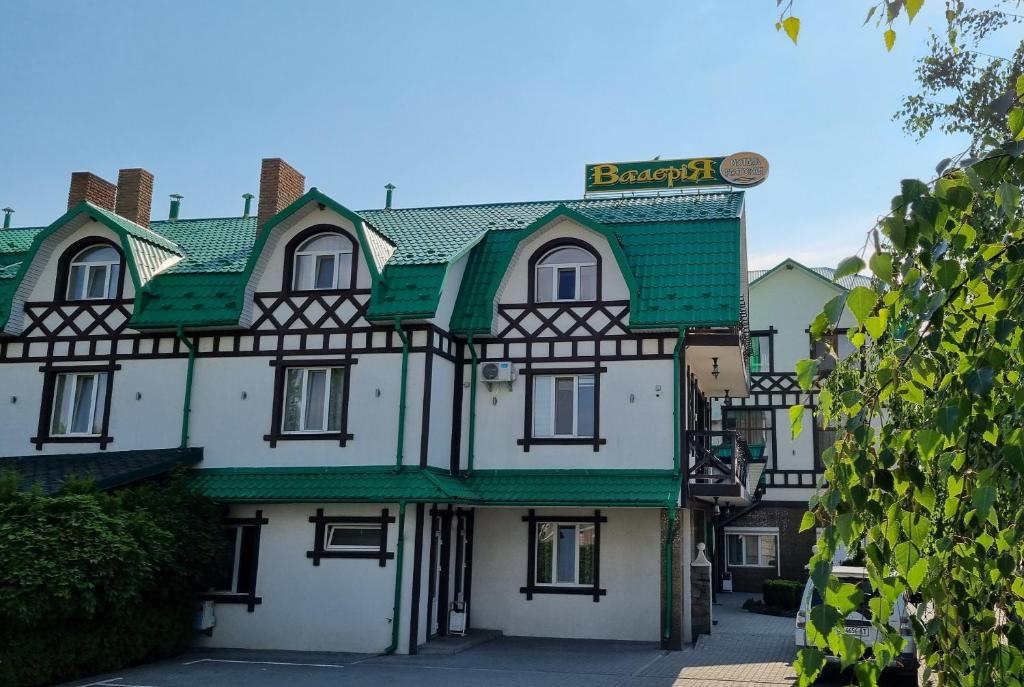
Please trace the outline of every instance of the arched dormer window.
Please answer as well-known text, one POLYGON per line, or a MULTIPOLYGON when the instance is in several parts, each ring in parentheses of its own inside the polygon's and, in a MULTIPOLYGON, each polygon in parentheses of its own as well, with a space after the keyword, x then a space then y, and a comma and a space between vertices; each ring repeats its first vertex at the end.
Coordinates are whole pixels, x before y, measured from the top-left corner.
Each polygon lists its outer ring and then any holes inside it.
POLYGON ((285 279, 285 286, 293 291, 336 290, 353 288, 355 275, 354 250, 354 243, 350 237, 338 231, 327 228, 314 227, 293 240, 289 246, 285 279))
POLYGON ((581 242, 566 240, 561 240, 545 246, 538 252, 539 258, 532 261, 534 274, 533 286, 534 302, 553 302, 593 301, 599 298, 599 260, 587 245, 581 242))
POLYGON ((63 295, 67 301, 106 300, 118 299, 121 295, 123 283, 123 258, 119 250, 109 243, 92 242, 84 248, 72 246, 66 254, 66 267, 60 271, 67 277, 59 283, 66 283, 63 295))

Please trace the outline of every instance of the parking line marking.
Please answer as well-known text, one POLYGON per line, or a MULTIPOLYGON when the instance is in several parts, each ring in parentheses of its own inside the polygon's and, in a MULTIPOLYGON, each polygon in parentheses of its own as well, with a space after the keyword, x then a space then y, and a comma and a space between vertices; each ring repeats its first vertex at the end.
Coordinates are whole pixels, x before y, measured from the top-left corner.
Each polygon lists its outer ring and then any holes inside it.
POLYGON ((79 687, 154 687, 149 685, 136 685, 120 682, 118 682, 124 679, 122 676, 101 681, 88 683, 79 687))
MULTIPOLYGON (((266 661, 236 660, 228 659, 203 658, 183 663, 186 665, 192 665, 204 662, 211 662, 241 664, 255 664, 266 665, 289 666, 319 667, 326 668, 344 668, 346 665, 340 664, 304 663, 300 662, 266 661)), ((126 687, 140 687, 138 686, 123 686, 126 687)), ((112 687, 121 687, 119 684, 112 687)))

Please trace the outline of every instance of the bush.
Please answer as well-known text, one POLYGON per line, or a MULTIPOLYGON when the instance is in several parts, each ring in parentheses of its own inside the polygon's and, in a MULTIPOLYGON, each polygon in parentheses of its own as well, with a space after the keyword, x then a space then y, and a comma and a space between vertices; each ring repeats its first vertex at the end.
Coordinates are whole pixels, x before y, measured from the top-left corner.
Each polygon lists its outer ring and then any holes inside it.
POLYGON ((768 579, 763 582, 762 587, 763 600, 766 606, 792 611, 799 610, 805 584, 799 580, 781 579, 768 579))
POLYGON ((186 648, 192 640, 196 590, 208 587, 223 551, 219 508, 212 502, 185 489, 179 477, 160 484, 139 486, 102 494, 76 483, 57 495, 17 491, 0 479, 0 685, 32 687, 118 669, 130 664, 172 655, 186 648))

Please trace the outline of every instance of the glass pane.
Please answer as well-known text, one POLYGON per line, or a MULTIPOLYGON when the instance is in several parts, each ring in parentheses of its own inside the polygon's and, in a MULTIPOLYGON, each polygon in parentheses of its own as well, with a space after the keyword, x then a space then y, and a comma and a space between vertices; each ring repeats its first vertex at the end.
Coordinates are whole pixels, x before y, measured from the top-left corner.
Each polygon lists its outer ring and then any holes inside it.
POLYGON ((324 427, 324 418, 326 383, 326 370, 308 370, 306 384, 306 397, 303 429, 309 431, 323 431, 324 427))
POLYGON ((381 530, 379 526, 331 526, 327 535, 326 547, 331 548, 379 549, 380 545, 381 530))
POLYGON ((337 256, 338 264, 338 273, 337 288, 344 289, 351 286, 352 253, 342 253, 337 256))
POLYGON ((328 420, 328 430, 336 432, 341 430, 342 402, 343 380, 344 369, 339 368, 335 368, 330 371, 331 375, 329 399, 328 420))
POLYGON ((776 537, 770 536, 762 536, 758 538, 760 543, 761 564, 767 566, 776 566, 776 537))
POLYGON ((305 252, 321 251, 325 252, 342 251, 352 252, 352 243, 348 238, 340 234, 334 233, 325 233, 312 238, 302 245, 299 250, 305 252))
POLYGON ((67 425, 70 414, 71 395, 68 390, 69 375, 61 375, 57 377, 52 421, 51 426, 51 435, 63 435, 67 433, 68 429, 67 425))
POLYGON ((558 270, 557 277, 557 300, 574 300, 576 297, 576 270, 573 268, 563 268, 558 270))
POLYGON ((595 414, 594 393, 594 377, 590 375, 581 375, 578 380, 577 423, 577 436, 589 437, 594 435, 595 414))
POLYGON ((308 290, 312 288, 313 284, 313 263, 314 257, 310 255, 297 255, 295 259, 293 282, 292 286, 294 290, 308 290))
POLYGON ((536 582, 550 584, 553 580, 552 574, 554 550, 554 541, 556 529, 555 523, 538 523, 537 528, 536 575, 536 582))
POLYGON ((238 527, 226 527, 222 529, 225 549, 222 558, 218 559, 219 564, 216 571, 216 576, 213 586, 216 591, 236 592, 235 578, 238 555, 238 527))
POLYGON ((597 269, 595 265, 585 266, 580 268, 580 300, 594 300, 596 297, 597 273, 597 269))
POLYGON ((109 277, 107 295, 111 298, 115 297, 118 293, 118 285, 120 268, 120 264, 111 264, 108 268, 109 277))
POLYGON ((90 429, 90 416, 94 394, 95 378, 91 375, 77 375, 74 396, 71 425, 71 433, 88 433, 90 429))
POLYGON ((594 584, 594 524, 581 524, 579 527, 579 574, 578 581, 580 585, 594 584))
POLYGON ((727 544, 728 552, 728 563, 731 565, 742 565, 743 561, 742 536, 731 534, 727 536, 728 540, 727 544))
POLYGON ((318 255, 316 258, 316 268, 315 289, 331 289, 335 288, 335 255, 318 255))
POLYGON ((87 285, 87 298, 92 299, 102 299, 107 297, 106 286, 107 288, 107 271, 106 266, 91 266, 88 268, 87 285))
POLYGON ((574 247, 565 247, 553 251, 544 257, 539 263, 543 265, 576 264, 593 264, 596 262, 594 256, 582 249, 574 247))
POLYGON ((256 528, 251 526, 244 526, 239 528, 241 531, 239 553, 237 557, 238 562, 237 566, 235 592, 243 593, 252 591, 254 582, 252 578, 253 559, 257 556, 256 543, 257 545, 256 528))
POLYGON ((560 377, 555 379, 555 403, 554 434, 560 436, 571 436, 573 432, 573 401, 575 381, 572 377, 560 377))
POLYGON ((533 437, 551 437, 551 415, 552 411, 551 400, 553 377, 549 376, 536 376, 534 380, 533 413, 533 437))
POLYGON ((576 556, 576 525, 558 525, 557 575, 557 583, 575 583, 576 556))
POLYGON ((111 262, 116 263, 120 262, 120 257, 117 251, 113 248, 109 246, 101 246, 88 249, 79 254, 74 260, 74 262, 111 262))
POLYGON ((95 398, 93 404, 95 408, 93 418, 92 433, 97 435, 102 434, 102 430, 105 406, 104 399, 107 383, 107 373, 99 373, 96 378, 95 398))
POLYGON ((743 538, 745 553, 745 560, 748 565, 758 565, 758 536, 744 536, 743 538))
POLYGON ((539 267, 537 270, 537 275, 536 292, 535 297, 537 302, 550 302, 554 300, 553 291, 553 268, 549 267, 539 267))
POLYGON ((85 288, 85 280, 86 272, 88 268, 84 266, 73 266, 70 272, 67 297, 72 300, 81 300, 85 298, 86 289, 85 288))
POLYGON ((761 341, 760 337, 755 336, 751 337, 750 360, 749 369, 751 373, 757 373, 761 371, 761 341))
POLYGON ((298 431, 300 427, 300 409, 302 398, 302 382, 303 370, 299 368, 292 368, 287 370, 285 388, 285 402, 282 426, 283 431, 298 431))
POLYGON ((839 358, 843 359, 856 351, 846 334, 839 334, 837 338, 838 351, 839 358))

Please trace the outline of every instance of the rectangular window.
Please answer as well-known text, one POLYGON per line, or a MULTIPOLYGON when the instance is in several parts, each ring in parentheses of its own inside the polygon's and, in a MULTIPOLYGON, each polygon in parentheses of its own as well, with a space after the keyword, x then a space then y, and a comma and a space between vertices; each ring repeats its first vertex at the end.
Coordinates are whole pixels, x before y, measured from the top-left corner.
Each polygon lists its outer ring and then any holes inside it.
POLYGON ((757 460, 764 459, 769 465, 773 454, 774 442, 774 409, 747 408, 725 406, 723 410, 723 424, 725 429, 737 431, 747 442, 752 459, 757 460))
POLYGON ((749 371, 752 373, 767 373, 773 371, 773 358, 772 340, 773 328, 765 331, 750 331, 750 354, 749 371))
POLYGON ((287 368, 286 372, 282 431, 286 433, 335 433, 340 431, 342 423, 342 397, 345 369, 338 367, 325 367, 323 368, 287 368))
POLYGON ((209 591, 199 596, 203 599, 211 600, 217 603, 246 604, 249 612, 253 612, 256 606, 262 602, 261 598, 256 596, 256 585, 261 527, 269 522, 258 509, 253 517, 230 517, 223 520, 223 534, 225 542, 224 557, 220 559, 220 566, 217 577, 209 591))
POLYGON ((811 352, 811 358, 823 358, 819 370, 827 372, 835 369, 836 360, 831 351, 837 351, 840 360, 844 359, 857 350, 850 341, 847 334, 848 330, 841 329, 825 335, 822 339, 812 341, 811 352))
POLYGON ((594 374, 581 374, 579 375, 538 375, 534 377, 533 398, 533 436, 539 438, 554 438, 558 437, 579 438, 593 437, 595 424, 595 409, 594 374))
POLYGON ((736 567, 767 567, 778 568, 778 532, 769 533, 753 532, 743 532, 735 533, 727 532, 726 536, 728 565, 736 567))
POLYGON ((374 551, 379 550, 381 541, 382 525, 378 524, 331 524, 326 526, 325 541, 325 551, 374 551))
POLYGON ((313 549, 306 552, 306 557, 312 560, 314 566, 319 566, 322 559, 350 558, 373 559, 377 560, 380 567, 385 567, 386 561, 394 558, 394 552, 387 552, 388 532, 388 525, 395 522, 395 518, 389 514, 389 510, 384 508, 379 515, 342 516, 326 515, 323 509, 317 509, 315 515, 309 517, 309 522, 314 524, 313 549))
POLYGON ((56 382, 50 431, 50 436, 101 436, 105 412, 104 401, 108 377, 106 371, 96 373, 64 373, 56 375, 56 382))
POLYGON ((527 585, 519 590, 530 600, 533 594, 578 594, 592 596, 595 602, 607 592, 599 587, 599 545, 601 524, 608 520, 596 510, 593 516, 567 517, 538 516, 532 510, 523 518, 529 529, 528 574, 527 585))
POLYGON ((819 418, 815 417, 814 436, 813 440, 814 456, 814 468, 820 471, 824 470, 823 453, 835 443, 837 436, 837 430, 834 428, 827 428, 822 426, 819 418))

